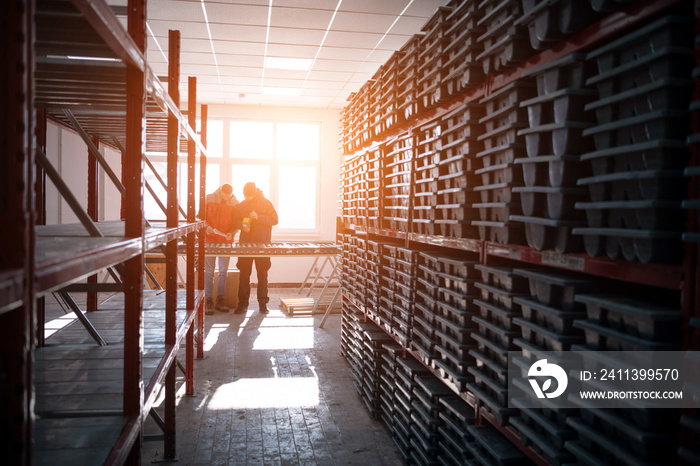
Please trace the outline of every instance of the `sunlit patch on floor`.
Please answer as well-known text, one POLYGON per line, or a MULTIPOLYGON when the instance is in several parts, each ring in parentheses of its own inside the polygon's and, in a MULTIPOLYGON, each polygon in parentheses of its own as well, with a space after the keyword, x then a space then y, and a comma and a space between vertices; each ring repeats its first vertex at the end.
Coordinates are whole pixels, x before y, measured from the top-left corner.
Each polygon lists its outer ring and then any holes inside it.
POLYGON ((77 320, 75 314, 71 312, 71 313, 65 315, 47 322, 44 327, 45 331, 44 333, 45 339, 48 338, 55 333, 74 322, 77 320))
POLYGON ((213 324, 206 337, 204 343, 204 351, 210 351, 217 342, 220 334, 226 330, 229 326, 229 324, 213 324))
POLYGON ((217 388, 208 404, 208 409, 222 410, 227 409, 254 408, 271 408, 295 406, 304 407, 319 405, 319 394, 318 379, 314 377, 294 378, 243 378, 217 388))
POLYGON ((280 321, 280 326, 266 327, 261 325, 258 329, 259 334, 253 344, 253 350, 271 350, 294 349, 309 349, 314 347, 314 331, 313 322, 307 326, 302 326, 288 327, 280 321))

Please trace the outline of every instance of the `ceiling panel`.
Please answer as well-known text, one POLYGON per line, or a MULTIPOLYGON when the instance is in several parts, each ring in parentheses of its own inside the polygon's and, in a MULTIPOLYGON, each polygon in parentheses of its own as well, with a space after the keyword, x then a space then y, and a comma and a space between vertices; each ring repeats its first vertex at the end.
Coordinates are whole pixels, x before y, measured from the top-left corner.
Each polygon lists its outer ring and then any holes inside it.
POLYGON ((412 36, 414 36, 389 34, 384 36, 376 49, 381 51, 390 52, 389 55, 395 51, 401 49, 412 36))
POLYGON ((438 8, 447 4, 448 2, 440 0, 420 0, 411 2, 404 14, 409 16, 424 17, 427 21, 435 12, 438 8))
POLYGON ((394 16, 399 15, 410 1, 411 0, 385 0, 381 1, 373 0, 344 0, 341 5, 339 11, 356 12, 362 12, 379 14, 392 15, 394 16))
POLYGON ((217 24, 255 25, 267 24, 268 9, 268 5, 247 5, 239 3, 234 4, 222 3, 217 3, 208 1, 205 3, 208 18, 211 24, 217 24))
MULTIPOLYGON (((159 76, 167 75, 168 29, 181 31, 181 99, 184 106, 187 76, 198 76, 198 103, 320 107, 338 108, 346 105, 348 96, 359 89, 394 52, 423 27, 438 7, 446 4, 448 0, 274 0, 270 8, 270 0, 149 0, 148 24, 152 32, 148 39, 148 55, 152 69, 159 76), (311 72, 263 69, 263 57, 316 58, 311 72), (279 87, 303 87, 302 96, 262 95, 261 85, 279 87), (202 6, 204 4, 209 22, 208 31, 202 6), (268 12, 272 26, 268 31, 268 12), (242 101, 238 94, 246 94, 242 101)), ((110 4, 125 6, 128 0, 108 0, 110 4)))
POLYGON ((335 60, 319 59, 315 61, 314 70, 317 71, 331 71, 354 72, 361 68, 364 72, 368 72, 382 64, 383 63, 378 63, 344 60, 335 60))
POLYGON ((183 52, 181 51, 180 57, 181 63, 195 64, 214 65, 215 63, 214 59, 214 55, 209 53, 203 53, 183 52))
MULTIPOLYGON (((195 77, 197 78, 198 87, 201 87, 203 85, 214 85, 219 86, 219 81, 218 76, 208 75, 199 75, 195 77)), ((181 77, 181 81, 187 81, 187 77, 181 77)))
POLYGON ((260 55, 249 55, 227 54, 217 53, 217 59, 219 66, 223 67, 230 66, 253 67, 259 68, 263 66, 263 57, 260 55))
POLYGON ((310 10, 320 10, 333 12, 339 0, 274 0, 274 7, 282 9, 291 8, 298 8, 310 10))
POLYGON ((200 2, 185 1, 177 0, 149 0, 147 4, 148 9, 147 16, 148 21, 160 20, 173 21, 184 21, 189 22, 194 21, 201 22, 205 20, 200 2))
POLYGON ((317 58, 331 60, 349 60, 359 62, 365 61, 372 50, 372 48, 357 48, 343 47, 329 46, 326 44, 320 51, 317 58))
MULTIPOLYGON (((207 39, 199 39, 183 38, 181 41, 181 52, 207 53, 211 53, 211 42, 207 39)), ((151 47, 150 40, 154 40, 151 38, 149 38, 149 47, 151 47)))
POLYGON ((220 66, 221 73, 222 79, 224 76, 233 77, 238 77, 242 78, 249 77, 254 77, 259 79, 262 75, 262 68, 248 67, 240 67, 220 66))
MULTIPOLYGON (((379 65, 383 65, 385 63, 390 59, 394 52, 395 51, 381 50, 375 50, 370 53, 367 58, 367 63, 375 63, 379 65)), ((398 50, 401 47, 397 47, 398 50)))
POLYGON ((333 10, 306 9, 298 8, 283 8, 279 7, 273 9, 270 19, 271 23, 271 27, 286 27, 304 29, 316 29, 324 31, 327 29, 333 15, 333 10))
POLYGON ((351 43, 354 48, 361 48, 370 50, 374 48, 382 37, 382 34, 372 33, 360 33, 348 32, 330 31, 327 37, 324 45, 331 46, 347 46, 351 43))
POLYGON ((267 56, 276 57, 280 57, 313 58, 315 57, 318 50, 318 45, 301 45, 291 44, 269 43, 267 50, 267 56))
POLYGON ((268 40, 272 44, 289 44, 315 46, 317 47, 321 44, 326 30, 314 29, 302 29, 271 27, 268 40))
POLYGON ((213 40, 239 40, 247 42, 259 42, 263 44, 265 43, 266 33, 266 23, 254 26, 250 25, 224 24, 211 23, 210 28, 213 40))
POLYGON ((261 57, 264 55, 265 45, 263 42, 251 42, 232 40, 219 40, 213 39, 213 46, 216 53, 250 55, 257 55, 261 57))
POLYGON ((167 45, 168 31, 171 30, 176 30, 180 31, 181 37, 205 39, 209 38, 206 25, 203 20, 199 22, 170 21, 165 20, 149 20, 148 23, 155 36, 161 42, 161 46, 165 50, 167 45), (165 42, 160 40, 165 38, 165 42))
POLYGON ((416 33, 421 31, 427 21, 426 19, 421 17, 407 16, 401 16, 398 20, 394 26, 391 30, 391 34, 398 34, 409 35, 411 36, 416 33))
POLYGON ((240 85, 241 86, 254 86, 259 88, 260 84, 260 75, 256 76, 244 76, 222 75, 221 79, 224 86, 228 89, 234 86, 240 85))
POLYGON ((266 81, 271 78, 287 79, 303 81, 307 75, 307 71, 292 70, 270 69, 266 69, 264 74, 266 81))
POLYGON ((387 15, 382 15, 363 13, 357 13, 339 12, 336 17, 333 23, 333 30, 341 31, 360 32, 369 32, 383 34, 388 31, 395 19, 395 16, 387 15))
POLYGON ((304 89, 317 89, 321 88, 332 91, 336 92, 341 90, 345 88, 345 83, 340 81, 331 81, 333 82, 325 81, 317 81, 310 79, 305 82, 304 89))

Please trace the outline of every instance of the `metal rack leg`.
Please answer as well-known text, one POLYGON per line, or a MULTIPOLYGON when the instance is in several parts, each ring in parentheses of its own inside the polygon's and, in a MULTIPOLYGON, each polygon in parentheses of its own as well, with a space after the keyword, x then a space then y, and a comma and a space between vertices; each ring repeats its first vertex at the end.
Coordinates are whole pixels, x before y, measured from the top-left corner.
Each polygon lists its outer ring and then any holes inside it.
POLYGON ((313 263, 309 269, 306 276, 299 289, 298 294, 301 294, 309 279, 313 272, 314 266, 315 268, 318 262, 319 256, 316 256, 313 263))
POLYGON ((325 322, 330 314, 331 311, 333 306, 339 297, 342 290, 342 287, 338 287, 328 307, 325 312, 323 317, 319 325, 319 328, 323 328, 325 322))
POLYGON ((322 278, 322 273, 330 259, 328 255, 324 260, 322 264, 319 268, 309 289, 307 292, 306 297, 310 296, 312 291, 316 285, 317 281, 322 278))

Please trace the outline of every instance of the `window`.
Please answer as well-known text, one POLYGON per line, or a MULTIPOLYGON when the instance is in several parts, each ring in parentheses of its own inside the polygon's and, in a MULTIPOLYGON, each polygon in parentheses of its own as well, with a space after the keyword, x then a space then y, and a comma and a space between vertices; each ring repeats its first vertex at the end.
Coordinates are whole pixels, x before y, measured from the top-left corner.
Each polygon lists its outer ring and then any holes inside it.
POLYGON ((255 159, 272 159, 273 155, 273 124, 266 122, 232 121, 230 127, 230 155, 232 159, 242 159, 246 158, 255 159))
MULTIPOLYGON (((233 184, 235 197, 243 199, 243 185, 252 180, 275 207, 279 216, 279 223, 272 232, 283 235, 310 234, 318 232, 319 226, 320 144, 321 124, 316 122, 302 122, 222 119, 216 120, 209 119, 207 127, 207 144, 208 148, 206 192, 210 193, 226 182, 233 184)), ((179 198, 180 205, 186 210, 186 154, 182 154, 180 159, 179 176, 180 181, 179 198)), ((164 215, 150 194, 145 195, 145 209, 148 219, 165 219, 164 215)), ((165 181, 166 153, 147 154, 160 175, 165 181)), ((150 170, 146 168, 146 178, 154 189, 161 200, 165 205, 165 191, 150 170)), ((199 165, 196 169, 196 204, 199 211, 199 165)))
POLYGON ((278 231, 288 233, 318 231, 318 184, 320 169, 320 125, 316 123, 280 122, 267 122, 232 120, 230 126, 231 181, 234 186, 234 192, 242 196, 242 186, 249 181, 253 181, 273 203, 277 209, 279 218, 278 231))
MULTIPOLYGON (((187 163, 179 163, 178 172, 178 201, 180 206, 185 213, 187 212, 187 163)), ((155 198, 145 188, 144 203, 144 207, 146 214, 146 218, 150 220, 165 220, 166 216, 158 204, 155 198)), ((145 179, 153 190, 156 196, 163 206, 167 207, 167 192, 150 168, 146 167, 145 172, 145 179)), ((219 181, 220 177, 220 165, 215 163, 207 163, 206 192, 210 193, 216 190, 220 185, 219 181)), ((167 157, 163 154, 149 154, 148 156, 161 179, 167 184, 167 157)), ((199 207, 199 192, 200 188, 199 175, 199 163, 195 167, 195 211, 197 214, 199 207)))
POLYGON ((316 204, 316 175, 317 171, 315 167, 301 166, 279 166, 279 202, 278 207, 279 225, 292 229, 312 229, 316 227, 316 209, 308 208, 316 204))

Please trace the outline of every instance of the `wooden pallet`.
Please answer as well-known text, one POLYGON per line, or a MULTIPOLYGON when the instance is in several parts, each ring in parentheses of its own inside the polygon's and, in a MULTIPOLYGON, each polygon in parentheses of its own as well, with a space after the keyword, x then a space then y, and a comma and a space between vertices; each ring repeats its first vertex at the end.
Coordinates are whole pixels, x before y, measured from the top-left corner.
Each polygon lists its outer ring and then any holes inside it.
MULTIPOLYGON (((316 297, 290 297, 288 298, 280 298, 281 309, 289 315, 311 314, 318 298, 316 297)), ((332 295, 322 297, 315 313, 325 313, 332 300, 332 295)), ((341 307, 338 299, 332 308, 332 313, 339 313, 341 307)))

